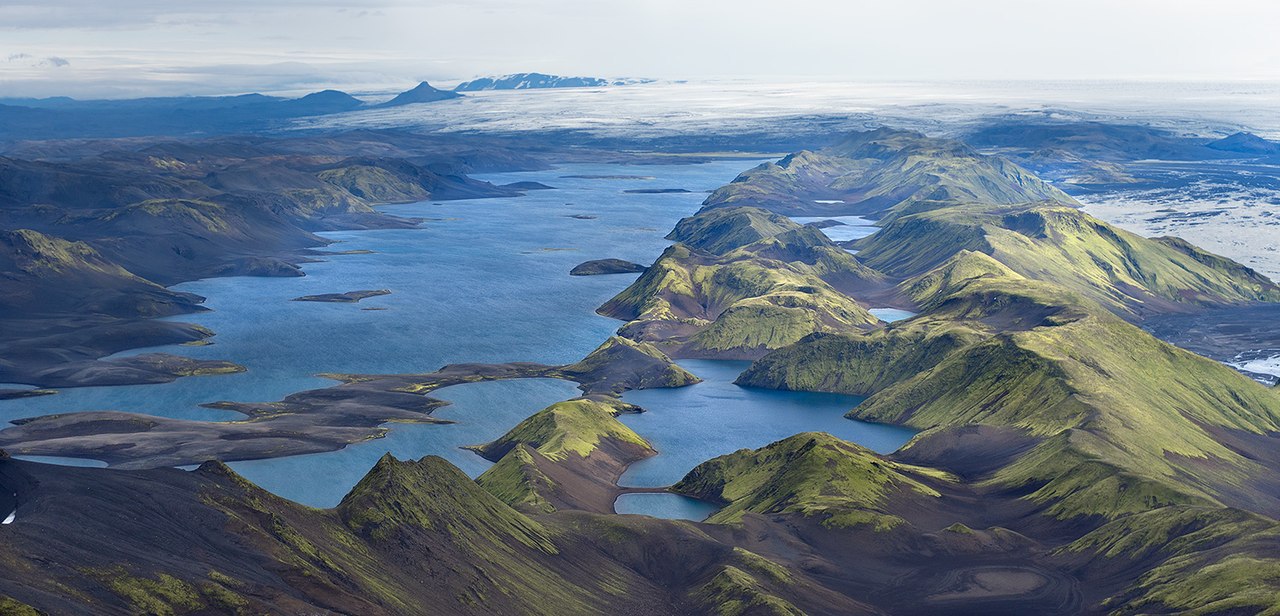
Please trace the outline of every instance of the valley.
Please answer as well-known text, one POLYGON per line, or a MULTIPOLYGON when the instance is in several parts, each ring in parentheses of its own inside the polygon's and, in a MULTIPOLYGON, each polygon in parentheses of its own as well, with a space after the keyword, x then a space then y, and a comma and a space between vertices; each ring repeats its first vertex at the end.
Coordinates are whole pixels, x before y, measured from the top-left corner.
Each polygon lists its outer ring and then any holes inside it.
MULTIPOLYGON (((680 163, 626 151, 603 163, 546 149, 530 156, 486 142, 482 164, 453 137, 436 143, 401 134, 333 137, 334 151, 398 148, 403 159, 300 158, 291 139, 272 142, 276 184, 260 194, 230 175, 245 155, 234 140, 196 170, 173 172, 136 194, 133 170, 122 174, 116 199, 45 210, 16 204, 63 198, 43 185, 10 195, 4 221, 39 228, 11 233, 6 322, 7 350, 0 380, 59 392, 0 401, 11 427, 0 432, 0 483, 13 495, 0 590, 9 602, 55 612, 87 599, 106 612, 297 611, 406 613, 443 592, 454 597, 448 613, 560 611, 790 613, 1125 613, 1244 610, 1271 604, 1280 592, 1266 577, 1242 586, 1251 571, 1275 566, 1275 434, 1280 433, 1280 394, 1224 363, 1228 347, 1266 342, 1248 332, 1217 348, 1214 323, 1265 319, 1280 291, 1264 274, 1175 238, 1145 238, 1090 215, 1074 196, 1006 158, 954 140, 879 128, 775 159, 701 156, 680 163), (107 234, 120 212, 165 222, 126 228, 148 234, 142 244, 107 234), (246 251, 237 234, 273 229, 272 250, 246 251), (189 542, 215 547, 199 563, 178 557, 189 542), (569 274, 585 262, 609 265, 586 276, 569 274), (155 247, 170 249, 183 261, 156 262, 155 247), (109 469, 49 464, 70 458, 109 469)), ((16 162, 14 174, 56 182, 105 181, 79 164, 16 162)))

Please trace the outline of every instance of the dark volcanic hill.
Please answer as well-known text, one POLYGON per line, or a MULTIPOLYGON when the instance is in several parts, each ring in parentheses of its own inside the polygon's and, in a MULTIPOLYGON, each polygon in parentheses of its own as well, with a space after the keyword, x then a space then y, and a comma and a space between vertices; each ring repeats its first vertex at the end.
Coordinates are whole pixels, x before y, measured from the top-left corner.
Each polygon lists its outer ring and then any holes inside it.
POLYGON ((1216 150, 1246 154, 1265 155, 1280 154, 1280 143, 1272 142, 1247 132, 1238 132, 1219 140, 1211 142, 1206 146, 1216 150))
POLYGON ((0 608, 11 614, 33 606, 45 613, 76 613, 89 604, 99 614, 283 613, 434 614, 554 613, 567 614, 635 614, 705 612, 728 602, 759 603, 818 613, 863 613, 863 605, 786 573, 779 566, 749 552, 724 545, 687 524, 576 513, 531 517, 514 510, 439 457, 403 462, 384 457, 334 510, 305 508, 262 491, 217 462, 195 470, 114 471, 60 467, 0 459, 0 505, 16 519, 3 527, 6 539, 0 549, 0 608))
POLYGON ((105 259, 89 245, 50 237, 34 231, 22 230, 0 232, 0 321, 17 317, 68 315, 104 315, 118 317, 145 317, 168 316, 203 310, 199 305, 204 299, 191 294, 175 292, 140 277, 105 259))
POLYGON ((293 99, 253 94, 234 96, 185 97, 162 97, 115 100, 76 100, 63 97, 47 99, 0 99, 0 142, 8 140, 155 136, 159 135, 224 134, 261 131, 274 128, 294 118, 344 112, 363 106, 363 102, 343 92, 327 90, 293 99))
POLYGON ((461 95, 451 91, 440 90, 423 81, 413 88, 403 92, 388 101, 374 106, 381 108, 401 106, 411 104, 435 102, 460 97, 461 95))

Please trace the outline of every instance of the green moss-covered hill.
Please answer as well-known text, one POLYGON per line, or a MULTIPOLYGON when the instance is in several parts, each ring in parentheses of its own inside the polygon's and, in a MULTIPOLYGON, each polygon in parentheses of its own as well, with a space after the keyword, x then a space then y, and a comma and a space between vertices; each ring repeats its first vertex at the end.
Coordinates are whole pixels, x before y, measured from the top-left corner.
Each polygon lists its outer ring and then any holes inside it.
MULTIPOLYGON (((1030 554, 1017 557, 1088 581, 1084 594, 1090 610, 1121 613, 1254 613, 1273 607, 1280 594, 1277 521, 1275 434, 1280 431, 1280 395, 1225 366, 1163 343, 1081 296, 1050 284, 1027 280, 981 253, 964 253, 928 275, 908 282, 930 311, 876 332, 816 335, 759 359, 738 381, 746 385, 870 394, 849 416, 916 426, 926 430, 891 459, 954 474, 962 480, 946 484, 938 525, 952 519, 977 529, 998 522, 1032 538, 1049 557, 1045 562, 1030 554)), ((730 503, 772 503, 776 497, 789 498, 814 472, 771 483, 747 479, 776 476, 761 452, 735 455, 699 470, 725 469, 723 486, 749 486, 730 503)), ((873 511, 899 526, 930 507, 889 501, 873 511)), ((861 497, 865 488, 826 483, 819 503, 861 497)), ((748 510, 764 513, 786 511, 766 506, 748 510)))
POLYGON ((889 512, 888 500, 894 495, 900 507, 912 499, 940 497, 939 493, 927 485, 909 468, 884 459, 866 449, 823 433, 801 433, 757 450, 743 450, 705 462, 694 469, 673 487, 674 491, 725 504, 708 522, 727 523, 740 521, 744 513, 773 514, 791 513, 818 518, 824 526, 836 528, 866 525, 878 530, 887 530, 903 523, 903 519, 889 512))
MULTIPOLYGON (((1064 592, 1057 608, 1133 612, 1243 610, 1266 604, 1280 587, 1264 574, 1257 588, 1247 584, 1249 566, 1265 572, 1278 561, 1266 551, 1280 505, 1275 434, 1280 433, 1280 395, 1227 367, 1164 343, 1133 324, 1152 314, 1280 300, 1275 284, 1249 269, 1175 238, 1144 239, 1083 214, 1069 198, 1006 160, 977 154, 964 146, 904 132, 863 133, 820 153, 803 152, 745 173, 712 196, 699 214, 681 221, 667 238, 677 242, 637 282, 600 309, 629 322, 619 334, 648 341, 675 354, 751 357, 741 349, 763 339, 766 352, 739 379, 740 385, 867 395, 849 417, 918 427, 924 432, 889 460, 825 435, 800 435, 755 451, 743 451, 705 463, 678 484, 676 490, 726 504, 711 520, 759 537, 777 524, 803 529, 807 544, 855 551, 923 591, 943 582, 925 573, 941 554, 957 576, 993 594, 969 607, 997 612, 1064 592), (856 257, 779 215, 835 212, 879 216, 882 230, 854 244, 856 257), (829 318, 842 299, 915 307, 920 316, 892 324, 860 324, 829 318), (813 287, 835 302, 809 306, 800 325, 768 309, 780 282, 813 287), (991 561, 1003 558, 1019 569, 991 574, 991 561), (1003 583, 1029 585, 998 600, 1003 583), (1064 590, 1062 575, 1084 586, 1064 590), (892 529, 892 540, 866 538, 892 529)), ((934 609, 966 591, 924 593, 909 609, 934 609)), ((864 583, 878 571, 854 569, 828 575, 864 583)))
POLYGON ((1262 436, 1280 429, 1280 395, 1227 367, 1164 343, 1084 298, 1052 284, 1029 280, 981 253, 967 251, 922 277, 903 283, 931 311, 901 324, 869 333, 814 337, 761 359, 739 379, 743 384, 800 389, 824 389, 871 396, 850 414, 859 418, 931 428, 979 424, 1015 428, 1043 440, 1036 448, 1000 472, 996 480, 1011 486, 1036 486, 1029 498, 1051 505, 1050 513, 1062 517, 1132 513, 1158 502, 1247 504, 1275 508, 1266 486, 1249 480, 1264 470, 1254 460, 1221 443, 1214 429, 1262 436))
POLYGON ((579 362, 557 368, 555 375, 577 381, 585 392, 612 395, 617 395, 626 390, 686 386, 701 382, 698 378, 672 361, 667 355, 648 342, 639 342, 618 336, 612 336, 579 362))
POLYGON ((564 459, 571 455, 581 458, 589 457, 605 444, 636 449, 643 455, 653 453, 650 445, 633 431, 615 418, 619 413, 633 411, 626 404, 612 399, 598 400, 582 398, 557 403, 527 418, 499 439, 477 450, 488 459, 499 459, 519 444, 530 446, 544 456, 553 459, 564 459))
POLYGON ((1098 220, 1072 207, 1042 204, 1010 206, 968 205, 942 207, 895 218, 874 234, 858 242, 858 257, 865 265, 895 277, 918 276, 936 268, 963 250, 983 252, 1026 278, 1056 284, 1090 298, 1116 312, 1132 316, 1174 310, 1186 310, 1203 305, 1280 300, 1280 288, 1263 276, 1227 259, 1201 251, 1178 239, 1145 239, 1098 220))
POLYGON ((476 452, 497 463, 478 478, 480 485, 511 505, 524 510, 548 512, 560 509, 574 509, 610 513, 618 491, 614 483, 628 464, 656 454, 650 444, 615 418, 621 412, 635 412, 640 409, 611 398, 597 399, 582 398, 557 403, 529 417, 496 441, 476 447, 476 452))
POLYGON ((750 357, 791 343, 815 331, 836 331, 869 326, 879 322, 865 308, 835 287, 878 286, 882 280, 811 227, 803 227, 754 208, 736 208, 728 210, 707 210, 681 222, 673 236, 681 241, 671 247, 635 282, 600 308, 599 313, 629 322, 619 331, 624 337, 653 342, 679 356, 750 357), (704 246, 717 252, 708 252, 691 246, 704 246), (713 242, 702 239, 709 235, 718 239, 713 242))
POLYGON ((736 180, 713 193, 705 202, 708 207, 755 206, 790 215, 827 215, 850 214, 880 216, 910 210, 915 204, 927 201, 973 202, 1000 204, 1012 204, 1045 200, 1074 205, 1072 198, 1004 158, 981 154, 961 142, 927 137, 915 132, 887 129, 852 134, 836 144, 817 152, 800 152, 742 173, 736 180))

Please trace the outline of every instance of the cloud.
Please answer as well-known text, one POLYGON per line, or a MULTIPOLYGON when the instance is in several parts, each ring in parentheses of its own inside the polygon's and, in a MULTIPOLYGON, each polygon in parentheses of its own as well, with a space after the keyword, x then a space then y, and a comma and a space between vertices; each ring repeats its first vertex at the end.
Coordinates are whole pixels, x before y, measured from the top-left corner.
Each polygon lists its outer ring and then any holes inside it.
POLYGON ((997 79, 1231 79, 1279 77, 1280 52, 1271 29, 1280 19, 1280 4, 1246 0, 1216 0, 1210 11, 1207 0, 1079 0, 1067 11, 1058 3, 1017 0, 794 0, 782 4, 773 0, 357 0, 0 0, 0 91, 15 96, 43 93, 83 95, 90 88, 99 95, 158 94, 291 90, 312 83, 327 87, 376 87, 391 90, 423 78, 435 81, 526 71, 605 76, 625 75, 675 79, 776 77, 845 80, 997 79), (3 61, 13 51, 40 60, 3 61))
POLYGON ((16 53, 8 56, 5 61, 8 65, 31 69, 54 69, 69 66, 70 62, 66 59, 58 56, 38 57, 25 53, 16 53))
POLYGON ((0 7, 0 29, 19 30, 135 29, 168 23, 196 22, 283 11, 302 13, 318 11, 350 10, 370 14, 399 6, 426 6, 454 4, 450 1, 427 0, 419 2, 408 0, 222 0, 215 3, 208 3, 179 0, 28 0, 6 0, 0 7))

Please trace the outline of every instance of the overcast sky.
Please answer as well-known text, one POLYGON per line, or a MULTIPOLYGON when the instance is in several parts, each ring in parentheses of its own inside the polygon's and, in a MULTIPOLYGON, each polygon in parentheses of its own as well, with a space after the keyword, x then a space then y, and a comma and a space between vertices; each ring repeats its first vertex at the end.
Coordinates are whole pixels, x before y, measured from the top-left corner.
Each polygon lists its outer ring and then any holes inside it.
POLYGON ((531 71, 612 77, 629 76, 674 79, 731 78, 869 80, 1004 79, 1113 79, 1280 80, 1280 2, 1267 0, 674 0, 253 0, 0 0, 0 96, 110 96, 306 91, 332 87, 363 92, 401 88, 423 79, 448 82, 479 75, 531 71))

